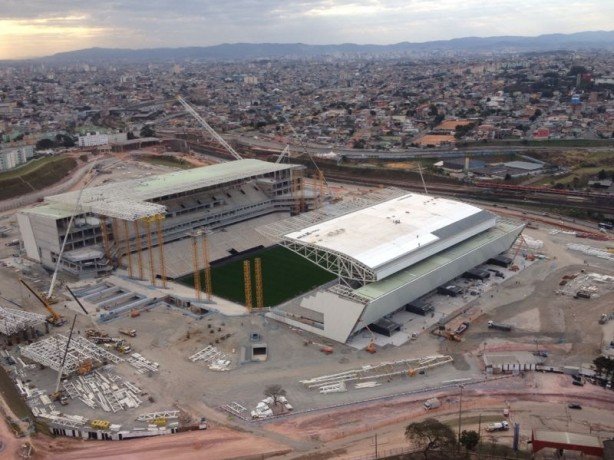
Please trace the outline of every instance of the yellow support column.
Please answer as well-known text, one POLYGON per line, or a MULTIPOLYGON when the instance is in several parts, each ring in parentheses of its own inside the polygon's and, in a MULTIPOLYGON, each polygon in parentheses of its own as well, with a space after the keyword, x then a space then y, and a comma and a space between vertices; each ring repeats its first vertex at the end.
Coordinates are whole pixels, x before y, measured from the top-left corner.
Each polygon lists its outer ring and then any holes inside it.
POLYGON ((212 293, 212 289, 211 270, 208 249, 208 243, 206 231, 202 233, 202 252, 204 265, 205 285, 205 291, 207 295, 207 300, 211 302, 212 293))
POLYGON ((196 233, 191 234, 193 246, 192 248, 193 256, 194 282, 194 286, 196 298, 200 301, 201 299, 201 294, 200 271, 199 267, 198 246, 198 234, 196 233))
POLYGON ((128 262, 128 269, 129 277, 133 278, 133 269, 131 253, 130 249, 129 234, 128 223, 125 219, 123 222, 124 232, 124 239, 126 255, 128 262))
POLYGON ((245 301, 245 305, 250 312, 253 306, 252 301, 252 295, 251 272, 251 268, 249 260, 245 260, 243 264, 244 264, 244 283, 245 301))
POLYGON ((150 281, 153 286, 155 286, 154 258, 152 247, 151 223, 149 218, 145 219, 146 235, 148 250, 149 259, 150 277, 150 281))
POLYGON ((164 255, 164 244, 162 226, 162 220, 164 219, 164 215, 160 214, 156 216, 157 240, 159 252, 159 257, 160 271, 162 282, 163 289, 167 287, 166 280, 165 260, 164 255))
POLYGON ((263 286, 262 281, 262 267, 261 258, 255 258, 255 272, 256 294, 256 305, 258 309, 264 308, 263 286))
POLYGON ((139 278, 144 279, 143 257, 142 256, 142 242, 139 225, 138 224, 138 220, 134 220, 134 228, 136 241, 137 261, 138 262, 139 278))

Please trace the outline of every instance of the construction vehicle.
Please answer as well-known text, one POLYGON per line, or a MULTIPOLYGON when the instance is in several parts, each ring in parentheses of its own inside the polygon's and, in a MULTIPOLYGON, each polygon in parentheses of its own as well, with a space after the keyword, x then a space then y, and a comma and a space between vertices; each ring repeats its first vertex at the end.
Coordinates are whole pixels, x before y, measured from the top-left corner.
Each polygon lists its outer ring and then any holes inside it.
POLYGON ((458 336, 462 335, 468 328, 470 323, 465 321, 460 324, 454 332, 455 335, 458 336))
POLYGON ((486 426, 486 431, 489 432, 501 431, 505 431, 509 429, 509 423, 506 421, 500 421, 502 422, 498 422, 492 423, 486 426))
POLYGON ((442 326, 438 327, 440 328, 435 328, 432 332, 436 335, 443 337, 449 340, 454 341, 461 342, 462 338, 453 332, 449 330, 442 326))
POLYGON ((493 329, 497 329, 499 330, 508 332, 512 330, 514 326, 507 324, 503 323, 499 323, 489 320, 488 323, 488 328, 493 329))
POLYGON ((110 422, 106 420, 91 420, 90 422, 90 426, 95 429, 107 430, 110 426, 110 422))
POLYGON ((598 322, 598 323, 602 325, 607 323, 609 319, 609 315, 603 313, 600 318, 598 322))
POLYGON ((304 343, 305 346, 311 345, 315 345, 320 347, 320 352, 325 353, 323 354, 329 355, 333 353, 334 349, 330 346, 320 343, 309 340, 305 340, 304 343))
POLYGON ((369 332, 371 334, 371 338, 369 344, 365 347, 365 351, 371 354, 373 354, 377 352, 377 348, 375 340, 375 336, 371 329, 367 326, 366 327, 366 328, 369 332))
POLYGON ((21 278, 19 280, 23 286, 25 286, 41 303, 50 314, 46 319, 48 323, 56 327, 60 327, 66 323, 66 320, 52 308, 46 300, 30 286, 21 278))
POLYGON ((167 419, 164 417, 157 417, 159 418, 155 418, 152 422, 152 424, 158 426, 156 427, 161 427, 166 425, 167 423, 167 419))
POLYGON ((88 339, 94 337, 108 337, 108 333, 96 330, 97 329, 86 329, 85 331, 85 335, 88 339))
POLYGON ((133 318, 140 316, 140 311, 136 309, 132 309, 130 313, 130 317, 133 318))
POLYGON ((131 353, 132 350, 130 345, 126 342, 123 340, 119 340, 115 345, 115 350, 119 352, 119 353, 126 354, 131 353))
POLYGON ((129 329, 131 330, 125 329, 119 329, 119 333, 130 337, 136 337, 137 333, 138 332, 134 329, 129 329))

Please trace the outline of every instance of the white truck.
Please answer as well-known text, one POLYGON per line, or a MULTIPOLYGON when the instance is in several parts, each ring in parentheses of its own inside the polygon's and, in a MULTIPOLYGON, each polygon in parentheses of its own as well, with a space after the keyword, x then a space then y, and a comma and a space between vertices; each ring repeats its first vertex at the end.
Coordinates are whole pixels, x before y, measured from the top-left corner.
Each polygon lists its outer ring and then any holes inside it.
POLYGON ((441 401, 437 398, 430 398, 424 402, 424 406, 425 410, 430 410, 438 408, 441 406, 441 401))
POLYGON ((501 431, 505 431, 509 429, 509 423, 506 421, 502 421, 500 422, 492 423, 486 426, 486 431, 489 432, 501 431))

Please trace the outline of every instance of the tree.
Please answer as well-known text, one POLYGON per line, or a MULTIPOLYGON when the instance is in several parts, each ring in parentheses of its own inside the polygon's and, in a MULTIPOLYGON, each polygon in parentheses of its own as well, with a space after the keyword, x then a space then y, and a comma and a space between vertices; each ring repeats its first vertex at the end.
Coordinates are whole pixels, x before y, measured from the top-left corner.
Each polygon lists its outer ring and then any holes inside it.
POLYGON ((45 138, 39 140, 36 144, 36 150, 44 150, 51 149, 56 147, 55 141, 45 138))
POLYGON ((280 386, 282 385, 274 384, 266 387, 264 391, 265 396, 273 398, 273 402, 275 406, 276 405, 280 397, 285 396, 287 392, 280 386))
POLYGON ((145 125, 140 131, 140 136, 143 137, 155 137, 155 131, 153 127, 149 125, 145 125))
POLYGON ((464 446, 468 450, 473 450, 477 446, 479 442, 480 436, 477 432, 472 430, 468 431, 466 430, 462 430, 460 438, 460 444, 464 446))
POLYGON ((425 459, 428 459, 428 453, 433 450, 449 448, 454 447, 456 440, 456 436, 450 427, 432 418, 428 418, 421 422, 415 422, 408 425, 405 430, 405 436, 408 441, 421 449, 425 459))

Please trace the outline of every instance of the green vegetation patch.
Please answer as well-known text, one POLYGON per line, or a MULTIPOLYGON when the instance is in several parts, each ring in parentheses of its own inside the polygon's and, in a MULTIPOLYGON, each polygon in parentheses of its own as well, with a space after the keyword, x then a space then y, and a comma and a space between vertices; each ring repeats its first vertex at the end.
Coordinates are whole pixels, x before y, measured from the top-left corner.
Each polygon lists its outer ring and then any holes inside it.
MULTIPOLYGON (((212 265, 212 286, 214 295, 222 297, 241 304, 245 304, 243 260, 250 260, 252 281, 253 305, 256 305, 255 299, 256 285, 254 273, 254 261, 258 256, 261 260, 262 270, 264 302, 265 306, 275 306, 336 278, 336 276, 326 271, 298 255, 280 246, 273 246, 250 254, 244 258, 212 265)), ((179 283, 189 286, 194 286, 193 273, 178 279, 179 283)), ((201 286, 205 287, 204 278, 201 272, 201 286)))
POLYGON ((65 178, 69 172, 77 166, 77 162, 74 158, 68 157, 46 157, 40 159, 34 160, 21 167, 0 174, 0 200, 10 199, 25 194, 45 188, 58 182, 65 178))

